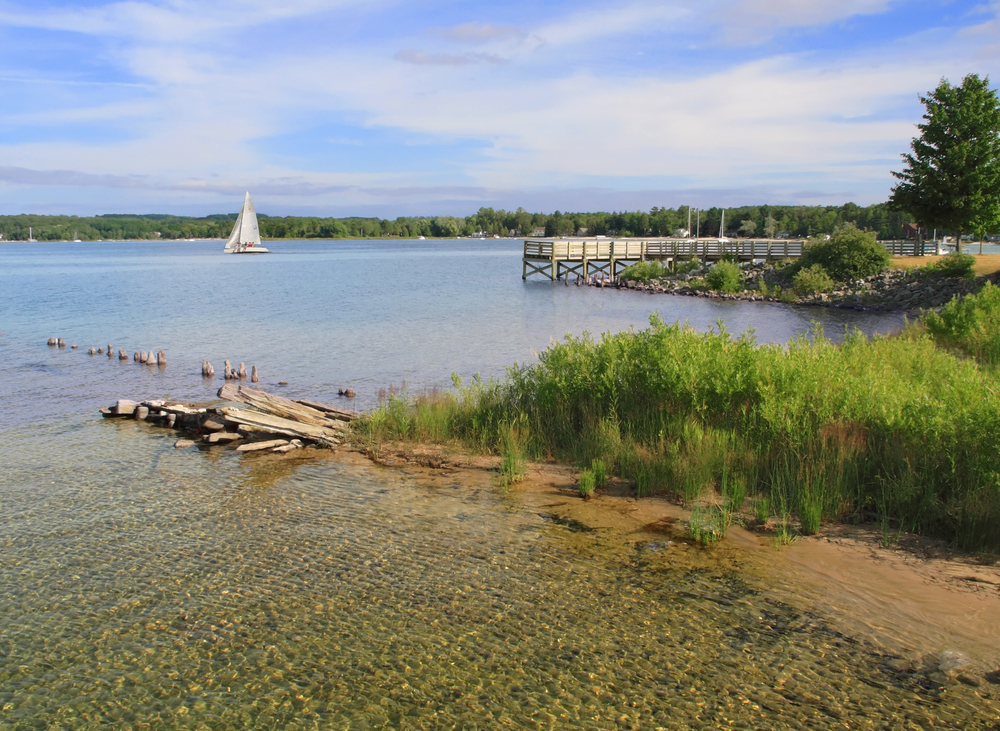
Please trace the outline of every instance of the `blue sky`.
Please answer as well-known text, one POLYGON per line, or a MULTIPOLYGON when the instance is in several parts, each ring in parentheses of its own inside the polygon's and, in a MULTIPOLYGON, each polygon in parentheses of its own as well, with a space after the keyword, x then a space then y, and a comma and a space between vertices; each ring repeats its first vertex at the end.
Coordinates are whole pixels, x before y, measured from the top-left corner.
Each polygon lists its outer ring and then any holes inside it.
POLYGON ((942 0, 686 0, 674 2, 511 2, 379 0, 0 0, 0 213, 175 213, 196 215, 237 211, 248 188, 260 212, 276 215, 467 215, 482 206, 535 211, 648 209, 653 206, 871 203, 885 201, 922 111, 917 95, 974 72, 1000 82, 1000 0, 980 4, 942 0))

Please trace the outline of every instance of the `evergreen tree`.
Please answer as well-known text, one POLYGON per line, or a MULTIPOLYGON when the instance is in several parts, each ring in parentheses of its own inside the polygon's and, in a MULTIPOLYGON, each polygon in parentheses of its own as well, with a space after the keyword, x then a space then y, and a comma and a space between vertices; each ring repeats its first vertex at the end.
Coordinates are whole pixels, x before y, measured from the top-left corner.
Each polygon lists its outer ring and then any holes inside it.
POLYGON ((950 230, 956 233, 957 250, 961 253, 961 233, 980 230, 1000 218, 1000 104, 996 91, 989 88, 989 80, 970 74, 964 78, 961 86, 953 86, 944 78, 935 90, 920 100, 925 106, 924 123, 917 125, 921 135, 911 142, 912 154, 904 154, 905 170, 891 173, 901 181, 894 186, 890 201, 893 207, 908 212, 924 227, 950 230))

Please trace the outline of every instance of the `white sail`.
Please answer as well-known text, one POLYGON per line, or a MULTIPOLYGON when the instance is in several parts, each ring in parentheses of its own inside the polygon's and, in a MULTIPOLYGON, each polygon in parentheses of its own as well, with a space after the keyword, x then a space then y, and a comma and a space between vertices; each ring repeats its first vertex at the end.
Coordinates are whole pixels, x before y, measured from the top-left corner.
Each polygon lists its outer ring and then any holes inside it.
POLYGON ((231 234, 224 249, 224 253, 264 253, 268 251, 261 246, 256 213, 249 193, 247 191, 244 202, 231 234))

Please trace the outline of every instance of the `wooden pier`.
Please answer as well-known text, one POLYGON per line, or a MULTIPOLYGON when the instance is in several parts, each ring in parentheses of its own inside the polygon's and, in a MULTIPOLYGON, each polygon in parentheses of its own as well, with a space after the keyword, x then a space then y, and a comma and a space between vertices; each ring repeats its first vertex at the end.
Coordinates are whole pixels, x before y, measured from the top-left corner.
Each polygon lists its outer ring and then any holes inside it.
MULTIPOLYGON (((632 264, 643 261, 658 261, 672 266, 679 261, 698 260, 705 263, 726 259, 739 262, 784 260, 801 256, 806 242, 802 239, 744 239, 610 238, 525 238, 524 243, 522 280, 535 273, 556 280, 572 273, 584 279, 600 273, 615 280, 621 271, 632 264)), ((922 256, 936 253, 932 242, 914 241, 882 241, 892 256, 922 256)))

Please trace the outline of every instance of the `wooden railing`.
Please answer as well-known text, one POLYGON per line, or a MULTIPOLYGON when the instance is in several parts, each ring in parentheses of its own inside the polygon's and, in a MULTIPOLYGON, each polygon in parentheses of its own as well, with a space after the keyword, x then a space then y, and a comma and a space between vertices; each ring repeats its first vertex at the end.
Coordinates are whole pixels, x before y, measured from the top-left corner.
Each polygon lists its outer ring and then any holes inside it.
MULTIPOLYGON (((602 238, 572 239, 528 238, 524 240, 523 278, 536 273, 554 280, 571 273, 587 278, 593 272, 614 277, 631 262, 654 260, 688 260, 717 261, 724 258, 731 258, 736 261, 773 260, 796 258, 802 255, 806 244, 805 240, 773 239, 626 239, 602 238)), ((905 240, 882 242, 892 256, 921 256, 937 253, 933 243, 905 240)))

